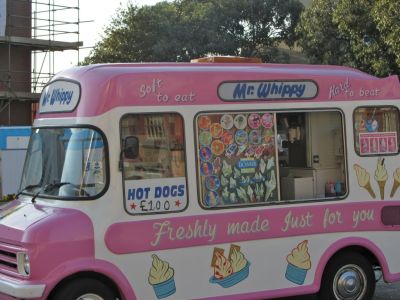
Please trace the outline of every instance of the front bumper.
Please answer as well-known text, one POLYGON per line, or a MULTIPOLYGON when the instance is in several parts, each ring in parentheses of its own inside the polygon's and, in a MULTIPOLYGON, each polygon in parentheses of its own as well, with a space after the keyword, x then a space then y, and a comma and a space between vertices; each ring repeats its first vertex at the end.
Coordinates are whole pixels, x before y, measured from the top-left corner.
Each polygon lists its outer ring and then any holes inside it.
POLYGON ((22 281, 14 281, 7 277, 0 276, 0 300, 2 294, 6 295, 11 296, 18 299, 36 299, 41 298, 44 292, 46 285, 44 284, 30 284, 26 282, 22 281))

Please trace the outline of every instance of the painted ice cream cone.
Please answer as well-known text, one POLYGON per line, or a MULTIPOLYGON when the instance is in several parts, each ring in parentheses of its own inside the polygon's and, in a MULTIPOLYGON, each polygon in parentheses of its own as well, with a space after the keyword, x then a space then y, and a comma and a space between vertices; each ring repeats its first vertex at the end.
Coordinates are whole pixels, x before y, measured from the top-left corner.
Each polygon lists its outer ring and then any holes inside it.
POLYGON ((395 180, 392 187, 390 195, 391 199, 393 197, 397 190, 400 185, 400 182, 395 180))
POLYGON ((367 190, 372 198, 375 199, 376 197, 375 193, 374 192, 370 183, 370 174, 363 168, 357 164, 353 164, 355 165, 353 167, 356 172, 356 174, 359 186, 367 190))
POLYGON ((375 179, 377 182, 379 186, 381 199, 382 201, 384 198, 384 191, 386 183, 388 178, 388 174, 384 163, 384 158, 379 158, 377 164, 377 166, 375 172, 375 179))
POLYGON ((376 197, 375 193, 369 181, 368 182, 365 186, 363 186, 369 193, 374 200, 376 197))
POLYGON ((382 200, 384 199, 385 191, 384 191, 386 183, 386 181, 377 181, 379 187, 381 199, 382 200))
POLYGON ((397 168, 393 174, 394 181, 393 184, 390 195, 391 199, 393 197, 397 190, 400 185, 400 168, 397 168))

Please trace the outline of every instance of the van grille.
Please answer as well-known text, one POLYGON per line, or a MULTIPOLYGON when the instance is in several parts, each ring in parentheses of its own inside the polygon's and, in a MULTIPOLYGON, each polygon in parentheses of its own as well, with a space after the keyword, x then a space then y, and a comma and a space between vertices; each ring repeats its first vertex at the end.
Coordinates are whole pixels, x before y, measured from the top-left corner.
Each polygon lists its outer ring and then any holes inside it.
POLYGON ((19 275, 17 267, 17 252, 23 251, 20 248, 15 246, 3 243, 0 243, 0 273, 6 274, 9 275, 19 275))

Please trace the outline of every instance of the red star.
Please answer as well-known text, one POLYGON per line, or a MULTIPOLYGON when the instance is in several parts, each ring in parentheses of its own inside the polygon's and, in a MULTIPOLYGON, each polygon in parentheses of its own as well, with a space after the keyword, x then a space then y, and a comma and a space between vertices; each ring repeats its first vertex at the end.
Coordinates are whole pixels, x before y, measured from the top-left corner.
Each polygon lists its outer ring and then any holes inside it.
POLYGON ((131 209, 135 210, 137 206, 135 203, 133 203, 129 206, 131 206, 131 209))
POLYGON ((178 200, 175 201, 175 206, 178 207, 180 206, 181 202, 178 200))

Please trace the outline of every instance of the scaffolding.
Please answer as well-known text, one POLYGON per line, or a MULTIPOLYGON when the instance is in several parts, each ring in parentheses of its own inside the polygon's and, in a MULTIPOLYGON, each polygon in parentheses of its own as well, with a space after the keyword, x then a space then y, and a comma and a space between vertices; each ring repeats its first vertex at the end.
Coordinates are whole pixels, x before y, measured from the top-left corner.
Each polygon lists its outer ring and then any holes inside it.
MULTIPOLYGON (((55 66, 56 52, 73 50, 76 54, 76 65, 79 61, 79 50, 83 43, 79 41, 80 27, 79 0, 0 0, 6 3, 6 15, 5 32, 0 34, 0 125, 9 125, 18 123, 21 118, 16 116, 11 106, 15 106, 17 110, 25 102, 29 108, 29 123, 31 120, 31 103, 36 103, 43 87, 55 73, 55 66), (3 120, 8 109, 8 122, 3 120)), ((24 119, 23 124, 28 123, 24 119)))
POLYGON ((79 50, 82 45, 79 41, 80 33, 79 29, 81 21, 80 22, 79 4, 80 0, 49 0, 47 2, 44 0, 40 1, 32 1, 33 6, 32 11, 32 38, 38 41, 43 40, 48 41, 44 48, 33 50, 32 75, 32 92, 40 92, 44 86, 55 73, 55 57, 56 51, 73 50, 76 52, 76 65, 79 61, 79 50))

